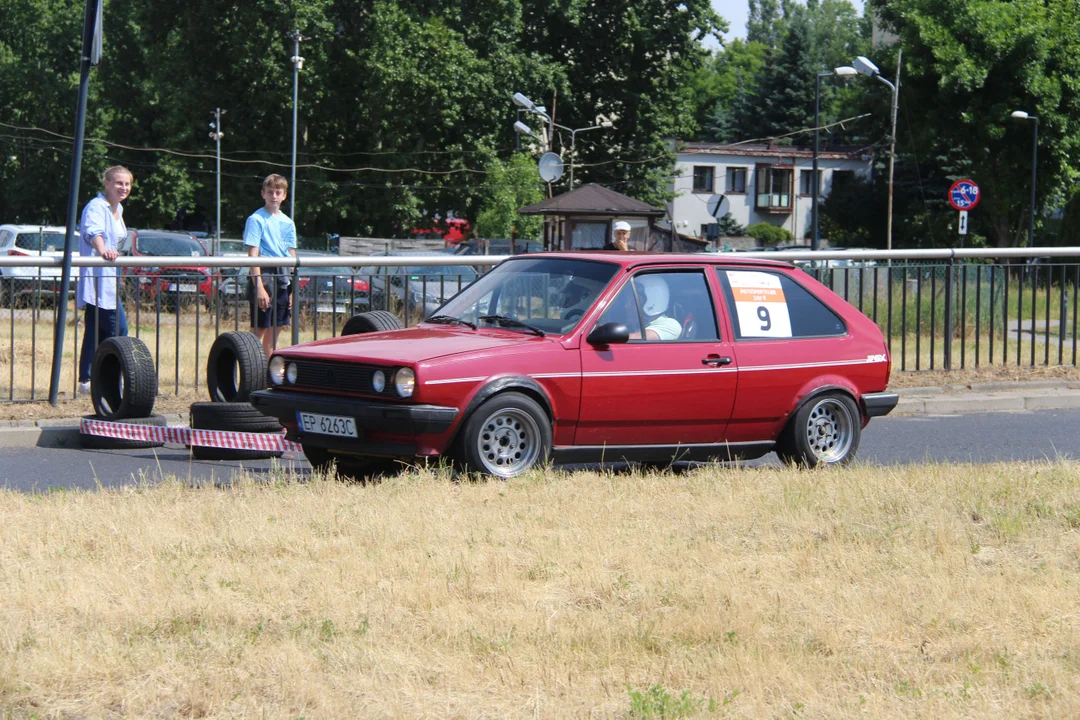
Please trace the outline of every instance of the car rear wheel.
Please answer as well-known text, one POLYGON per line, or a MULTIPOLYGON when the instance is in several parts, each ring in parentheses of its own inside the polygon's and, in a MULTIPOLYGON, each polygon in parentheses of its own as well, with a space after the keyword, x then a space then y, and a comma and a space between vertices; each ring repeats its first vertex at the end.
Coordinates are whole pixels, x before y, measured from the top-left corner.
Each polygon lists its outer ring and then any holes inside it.
POLYGON ((545 412, 533 399, 519 393, 511 392, 497 395, 483 403, 467 420, 460 436, 460 458, 468 470, 507 479, 520 475, 532 468, 547 462, 552 447, 552 428, 545 412))
POLYGON ((777 453, 782 461, 812 467, 823 465, 845 465, 855 457, 861 437, 861 416, 853 400, 846 395, 834 393, 817 397, 802 405, 791 419, 777 445, 777 453))

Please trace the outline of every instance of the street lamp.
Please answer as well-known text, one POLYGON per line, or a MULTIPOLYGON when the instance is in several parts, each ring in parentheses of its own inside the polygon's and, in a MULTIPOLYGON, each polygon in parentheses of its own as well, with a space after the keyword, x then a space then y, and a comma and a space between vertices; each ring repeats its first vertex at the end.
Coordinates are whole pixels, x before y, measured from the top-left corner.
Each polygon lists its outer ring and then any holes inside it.
MULTIPOLYGON (((598 124, 591 126, 573 129, 554 122, 552 118, 546 113, 546 108, 537 105, 520 92, 513 95, 513 102, 525 111, 540 117, 552 128, 559 128, 571 134, 571 148, 569 186, 571 191, 574 186, 574 162, 576 143, 576 133, 590 130, 613 127, 613 122, 602 115, 598 117, 598 124)), ((534 134, 528 126, 519 121, 514 123, 514 129, 519 133, 531 135, 540 139, 547 146, 547 139, 534 134)))
POLYGON ((893 185, 898 95, 900 84, 900 71, 902 63, 902 48, 898 53, 896 83, 891 82, 881 75, 876 65, 864 56, 857 57, 854 63, 857 72, 879 80, 890 88, 892 92, 891 111, 890 155, 889 164, 887 220, 887 249, 892 250, 893 185))
POLYGON ((819 231, 819 198, 820 194, 818 161, 819 151, 820 107, 820 81, 822 77, 836 77, 845 78, 854 76, 858 73, 855 68, 848 66, 840 66, 830 72, 817 74, 815 80, 815 105, 814 128, 814 141, 812 171, 812 228, 811 249, 815 251, 819 249, 820 242, 819 231))
POLYGON ((221 198, 220 200, 221 175, 220 164, 221 154, 220 150, 221 138, 225 136, 221 123, 221 116, 227 111, 217 108, 210 113, 215 117, 210 124, 211 131, 208 136, 216 142, 216 210, 215 233, 212 254, 217 255, 220 249, 221 198))
MULTIPOLYGON (((290 207, 290 217, 295 222, 295 209, 296 187, 295 175, 296 171, 297 139, 297 114, 298 92, 298 75, 303 66, 304 60, 299 53, 300 41, 308 39, 300 33, 298 28, 292 33, 288 34, 294 41, 294 54, 290 59, 293 65, 294 75, 293 102, 292 153, 291 175, 289 191, 290 207)), ((294 323, 294 328, 298 326, 294 323)))
POLYGON ((1029 232, 1029 248, 1035 247, 1034 236, 1035 208, 1036 204, 1036 180, 1037 158, 1038 132, 1038 117, 1030 114, 1024 111, 1015 111, 1011 113, 1010 117, 1022 120, 1034 120, 1033 131, 1034 131, 1033 140, 1033 152, 1032 157, 1031 180, 1030 219, 1029 232))

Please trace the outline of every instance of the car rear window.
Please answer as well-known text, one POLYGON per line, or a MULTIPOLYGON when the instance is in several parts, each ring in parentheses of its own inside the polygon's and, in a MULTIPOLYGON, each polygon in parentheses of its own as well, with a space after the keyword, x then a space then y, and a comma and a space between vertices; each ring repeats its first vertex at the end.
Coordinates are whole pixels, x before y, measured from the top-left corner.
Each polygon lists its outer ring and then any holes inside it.
POLYGON ((723 287, 736 339, 774 339, 843 336, 848 331, 842 319, 824 303, 784 273, 755 270, 718 269, 717 271, 723 287))
POLYGON ((42 233, 35 232, 31 233, 19 233, 16 237, 15 245, 20 248, 25 250, 40 251, 63 251, 65 244, 65 238, 63 234, 52 232, 46 232, 42 233))
POLYGON ((186 256, 199 257, 207 254, 202 245, 196 240, 192 238, 149 235, 140 234, 137 239, 138 252, 144 255, 159 256, 186 256))

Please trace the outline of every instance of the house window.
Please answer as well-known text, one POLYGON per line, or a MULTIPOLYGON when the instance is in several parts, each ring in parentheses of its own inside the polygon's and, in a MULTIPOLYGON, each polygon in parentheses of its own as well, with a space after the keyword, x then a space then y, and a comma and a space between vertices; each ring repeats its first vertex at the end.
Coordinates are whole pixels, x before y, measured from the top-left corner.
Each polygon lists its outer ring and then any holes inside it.
MULTIPOLYGON (((812 195, 814 191, 813 184, 813 170, 808 170, 804 169, 800 171, 799 182, 799 195, 812 195)), ((818 170, 818 192, 820 197, 823 193, 824 187, 822 180, 822 171, 818 170)))
POLYGON ((756 196, 755 209, 776 212, 790 212, 792 205, 791 197, 793 177, 793 170, 790 166, 758 165, 756 169, 756 196))
POLYGON ((726 188, 728 193, 745 193, 747 181, 747 169, 740 167, 729 167, 727 170, 727 183, 726 188))
POLYGON ((709 193, 713 192, 714 182, 713 183, 714 174, 714 170, 713 166, 694 166, 693 171, 693 192, 700 192, 709 193))

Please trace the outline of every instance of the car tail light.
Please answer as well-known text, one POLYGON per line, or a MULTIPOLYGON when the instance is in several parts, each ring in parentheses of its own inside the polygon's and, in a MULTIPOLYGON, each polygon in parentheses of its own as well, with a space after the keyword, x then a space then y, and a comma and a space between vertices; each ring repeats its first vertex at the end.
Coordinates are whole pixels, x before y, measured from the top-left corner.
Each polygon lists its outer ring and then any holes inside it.
POLYGON ((28 256, 28 253, 18 250, 14 249, 10 249, 7 254, 10 256, 24 257, 28 256))
POLYGON ((360 279, 353 279, 352 284, 353 290, 358 291, 367 292, 370 288, 369 284, 366 280, 360 279))

